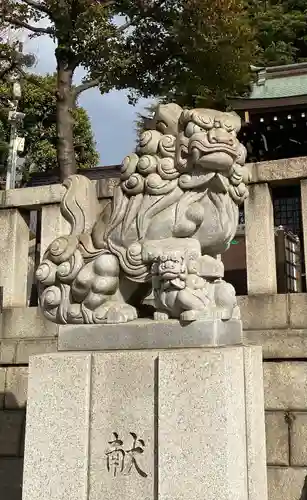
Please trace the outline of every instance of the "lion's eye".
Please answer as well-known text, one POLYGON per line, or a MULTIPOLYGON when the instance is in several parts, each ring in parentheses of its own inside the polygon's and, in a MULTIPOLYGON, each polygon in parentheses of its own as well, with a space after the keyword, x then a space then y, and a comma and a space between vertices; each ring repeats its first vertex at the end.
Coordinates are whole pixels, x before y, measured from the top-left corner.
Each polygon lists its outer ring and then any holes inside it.
POLYGON ((224 125, 224 127, 228 132, 232 132, 234 130, 233 123, 232 123, 229 121, 225 121, 223 125, 224 125))
POLYGON ((198 120, 201 122, 203 129, 208 130, 212 128, 213 126, 213 119, 211 116, 207 115, 200 115, 199 117, 198 115, 198 120))
POLYGON ((185 133, 187 137, 191 137, 194 134, 198 132, 202 132, 204 130, 193 122, 189 122, 186 127, 185 132, 185 133))

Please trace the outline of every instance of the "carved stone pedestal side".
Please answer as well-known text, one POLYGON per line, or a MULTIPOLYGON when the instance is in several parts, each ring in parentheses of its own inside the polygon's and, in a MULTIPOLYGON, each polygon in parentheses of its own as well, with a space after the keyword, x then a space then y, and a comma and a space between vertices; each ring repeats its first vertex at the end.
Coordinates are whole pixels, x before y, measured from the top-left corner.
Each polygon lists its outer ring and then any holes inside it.
MULTIPOLYGON (((28 399, 23 500, 267 500, 262 364, 261 347, 230 346, 198 347, 196 341, 194 347, 184 346, 162 349, 155 349, 64 352, 37 356, 31 358, 28 399)), ((178 337, 182 336, 183 327, 178 324, 178 337)), ((100 326, 102 335, 109 326, 100 326)), ((93 327, 83 325, 85 332, 93 327)))

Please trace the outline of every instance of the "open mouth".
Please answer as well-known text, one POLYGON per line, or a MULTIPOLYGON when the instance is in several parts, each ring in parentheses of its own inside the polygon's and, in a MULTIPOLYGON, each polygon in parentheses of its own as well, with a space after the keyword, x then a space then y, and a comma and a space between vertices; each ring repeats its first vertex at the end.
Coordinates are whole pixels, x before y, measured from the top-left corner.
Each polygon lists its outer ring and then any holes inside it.
POLYGON ((176 278, 177 276, 178 278, 178 273, 174 273, 167 271, 162 273, 161 273, 164 279, 171 280, 176 278))
POLYGON ((238 156, 236 150, 226 144, 221 143, 215 144, 211 144, 209 143, 205 144, 196 140, 190 144, 190 149, 195 160, 199 159, 204 156, 208 155, 212 153, 224 153, 229 155, 235 160, 238 156))

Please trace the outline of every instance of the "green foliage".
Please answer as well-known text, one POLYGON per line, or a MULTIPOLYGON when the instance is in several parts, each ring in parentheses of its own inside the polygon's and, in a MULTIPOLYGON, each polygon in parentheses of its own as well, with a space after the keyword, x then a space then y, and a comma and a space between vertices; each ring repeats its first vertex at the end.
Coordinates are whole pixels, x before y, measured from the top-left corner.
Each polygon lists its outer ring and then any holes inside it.
MULTIPOLYGON (((201 0, 163 1, 159 9, 146 16, 140 18, 136 27, 127 38, 128 53, 134 62, 128 69, 126 88, 134 88, 136 92, 144 96, 159 95, 168 101, 173 100, 182 105, 224 105, 226 96, 240 94, 247 90, 250 82, 250 64, 253 60, 254 44, 246 13, 240 0, 219 0, 215 1, 201 0)), ((132 5, 136 2, 125 2, 132 5)), ((137 7, 134 14, 137 16, 137 7)))
POLYGON ((30 68, 34 62, 34 58, 32 54, 25 54, 19 51, 19 43, 17 42, 10 44, 6 43, 2 38, 0 33, 0 81, 6 80, 14 71, 18 70, 22 70, 25 68, 30 68))
POLYGON ((244 7, 244 0, 5 0, 0 7, 3 22, 16 28, 28 30, 32 36, 49 35, 56 43, 55 53, 57 64, 57 142, 45 144, 46 161, 53 157, 51 145, 57 149, 57 157, 62 179, 75 172, 76 164, 72 139, 71 111, 78 96, 84 90, 98 85, 102 94, 114 89, 128 89, 130 102, 134 102, 139 97, 157 97, 189 106, 206 105, 225 107, 226 97, 244 93, 250 85, 250 65, 254 60, 255 45, 248 17, 244 7), (75 69, 81 66, 87 71, 84 82, 75 89, 72 84, 75 69))
POLYGON ((307 59, 307 4, 305 0, 246 0, 246 7, 248 11, 250 22, 255 34, 255 38, 258 46, 258 53, 254 63, 262 65, 276 65, 289 64, 306 61, 307 59))
MULTIPOLYGON (((37 76, 33 75, 28 75, 29 79, 23 81, 22 97, 19 103, 18 110, 26 114, 21 126, 20 135, 25 137, 25 149, 22 156, 25 158, 24 167, 24 174, 25 176, 31 167, 31 171, 43 171, 55 169, 57 165, 56 152, 56 98, 55 94, 56 80, 56 75, 37 76)), ((74 143, 76 154, 76 159, 78 168, 89 168, 97 165, 98 157, 88 116, 85 110, 79 106, 73 111, 74 121, 74 143)), ((2 106, 2 114, 0 109, 0 140, 2 136, 3 142, 8 142, 9 132, 9 124, 7 120, 7 110, 2 106)), ((5 97, 10 98, 11 86, 8 82, 0 84, 0 94, 5 97)))
POLYGON ((114 89, 129 89, 132 101, 140 96, 165 96, 169 99, 175 99, 189 105, 198 94, 211 100, 223 101, 226 94, 238 94, 245 90, 249 82, 249 66, 253 59, 254 47, 251 30, 241 0, 43 0, 8 0, 2 9, 4 19, 16 27, 28 27, 34 36, 48 33, 57 43, 56 53, 57 61, 73 70, 78 66, 82 66, 87 70, 86 81, 99 86, 102 93, 114 89), (31 23, 45 18, 49 20, 50 26, 46 28, 34 28, 31 23))
POLYGON ((3 122, 1 117, 2 115, 5 120, 4 114, 0 108, 0 172, 4 170, 7 158, 9 145, 8 144, 7 129, 5 126, 5 122, 3 122))

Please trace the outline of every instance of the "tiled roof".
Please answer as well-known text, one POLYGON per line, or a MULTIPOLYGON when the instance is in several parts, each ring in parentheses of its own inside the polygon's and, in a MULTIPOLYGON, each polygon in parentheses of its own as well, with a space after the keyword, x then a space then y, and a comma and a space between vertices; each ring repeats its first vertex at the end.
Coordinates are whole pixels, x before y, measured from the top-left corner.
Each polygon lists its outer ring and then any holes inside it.
POLYGON ((303 75, 298 75, 282 76, 275 78, 266 79, 263 84, 255 83, 253 84, 251 92, 249 96, 250 99, 264 99, 281 98, 286 97, 307 95, 307 74, 303 75))
POLYGON ((252 84, 250 94, 244 97, 239 97, 231 99, 231 101, 236 101, 255 100, 288 98, 289 97, 307 96, 307 62, 295 64, 271 67, 259 67, 251 66, 251 69, 255 76, 254 82, 252 84))

